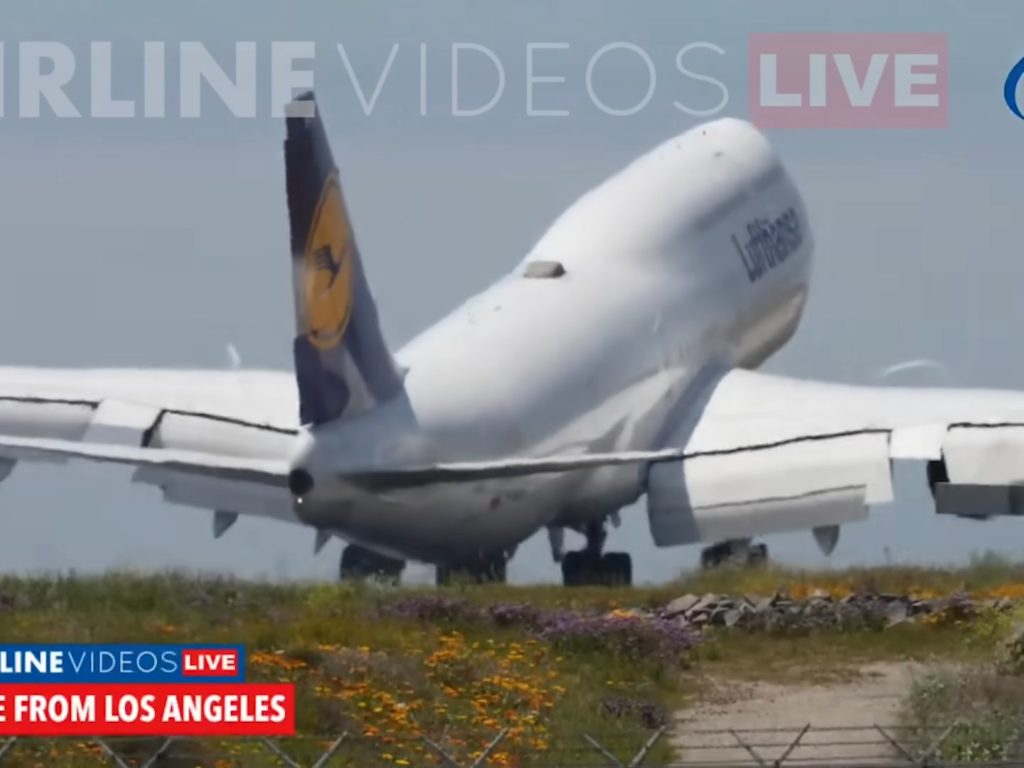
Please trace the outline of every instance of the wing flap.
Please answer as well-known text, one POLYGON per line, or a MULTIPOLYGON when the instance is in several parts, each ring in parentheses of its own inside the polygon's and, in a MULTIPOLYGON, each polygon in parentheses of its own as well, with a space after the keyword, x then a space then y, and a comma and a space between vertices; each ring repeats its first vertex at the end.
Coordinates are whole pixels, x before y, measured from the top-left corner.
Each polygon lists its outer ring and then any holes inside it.
POLYGON ((45 461, 59 459, 79 459, 103 463, 155 468, 182 473, 190 476, 249 483, 286 489, 288 468, 286 463, 281 461, 224 456, 188 451, 144 448, 112 444, 82 443, 51 439, 2 437, 0 441, 0 456, 9 461, 45 461))
POLYGON ((887 434, 871 432, 787 441, 779 444, 743 447, 733 451, 692 455, 682 460, 659 463, 651 468, 648 481, 647 506, 652 536, 659 547, 702 541, 738 538, 830 525, 839 525, 865 517, 868 504, 888 501, 893 498, 887 434))
POLYGON ((157 421, 161 414, 161 409, 154 406, 139 404, 108 398, 101 402, 93 414, 88 427, 81 439, 81 443, 104 443, 137 446, 142 445, 146 434, 157 421))
POLYGON ((943 445, 943 454, 950 483, 969 485, 1010 485, 1024 482, 1024 424, 955 424, 948 430, 943 445))

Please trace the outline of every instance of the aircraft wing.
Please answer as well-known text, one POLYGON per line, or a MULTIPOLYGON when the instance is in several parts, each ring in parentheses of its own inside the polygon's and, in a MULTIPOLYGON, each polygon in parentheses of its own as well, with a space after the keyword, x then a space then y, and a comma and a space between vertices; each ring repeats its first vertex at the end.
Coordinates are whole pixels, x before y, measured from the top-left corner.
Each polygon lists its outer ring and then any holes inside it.
POLYGON ((868 507, 893 500, 892 465, 896 460, 923 461, 921 480, 931 488, 938 513, 979 518, 1001 515, 1024 515, 1024 393, 997 390, 871 387, 811 381, 734 369, 718 379, 696 406, 654 450, 452 463, 348 475, 346 479, 371 489, 521 476, 636 463, 647 464, 647 506, 653 538, 661 546, 749 537, 784 531, 814 529, 824 549, 834 545, 837 526, 866 517, 868 507))
MULTIPOLYGON (((1024 514, 1024 393, 992 390, 868 387, 817 382, 734 369, 717 380, 700 402, 655 449, 384 467, 350 468, 338 478, 371 492, 421 486, 558 473, 629 464, 647 465, 647 506, 654 541, 661 546, 755 536, 789 530, 814 529, 822 531, 865 517, 869 506, 893 500, 891 469, 893 460, 927 461, 921 480, 932 487, 938 512, 971 517, 1024 514)), ((283 460, 180 450, 43 438, 0 437, 0 462, 78 459, 135 466, 137 479, 160 486, 168 500, 218 510, 237 510, 295 521, 287 488, 288 464, 283 460)))
POLYGON ((0 468, 12 469, 16 462, 60 462, 72 459, 135 467, 133 480, 159 487, 166 502, 208 509, 214 512, 213 530, 218 537, 234 524, 240 513, 295 523, 299 522, 293 511, 293 501, 287 487, 288 463, 284 460, 248 457, 162 448, 149 448, 114 443, 80 442, 56 438, 27 438, 3 436, 0 440, 0 468))
POLYGON ((139 448, 114 444, 92 443, 80 444, 58 439, 16 438, 0 437, 0 456, 10 461, 47 461, 57 459, 83 459, 101 463, 108 463, 175 472, 200 478, 218 479, 230 482, 252 483, 273 488, 287 488, 288 465, 285 461, 227 456, 191 451, 139 448))
POLYGON ((135 467, 133 480, 158 487, 165 501, 215 511, 215 533, 223 533, 239 512, 289 522, 298 522, 286 484, 287 462, 297 431, 292 377, 286 373, 251 371, 205 371, 71 370, 4 368, 0 370, 0 481, 20 462, 62 463, 75 458, 135 467))

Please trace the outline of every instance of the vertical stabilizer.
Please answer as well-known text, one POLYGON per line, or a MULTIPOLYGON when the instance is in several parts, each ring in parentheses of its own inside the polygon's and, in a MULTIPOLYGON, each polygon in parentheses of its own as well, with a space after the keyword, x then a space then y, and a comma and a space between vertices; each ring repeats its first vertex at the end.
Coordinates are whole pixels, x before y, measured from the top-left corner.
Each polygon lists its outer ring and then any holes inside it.
POLYGON ((302 94, 288 107, 285 155, 297 331, 294 346, 294 360, 300 400, 300 420, 304 424, 316 425, 365 413, 397 395, 402 387, 401 374, 382 336, 376 307, 365 276, 341 188, 341 183, 313 93, 302 94), (313 104, 312 117, 302 116, 313 104))

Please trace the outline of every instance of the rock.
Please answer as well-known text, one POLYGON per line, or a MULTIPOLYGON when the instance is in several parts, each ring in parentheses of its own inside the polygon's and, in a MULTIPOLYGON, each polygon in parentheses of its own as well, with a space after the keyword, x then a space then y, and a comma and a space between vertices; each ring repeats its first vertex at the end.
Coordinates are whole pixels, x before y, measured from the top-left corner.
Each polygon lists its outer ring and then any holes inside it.
POLYGON ((738 609, 732 609, 724 612, 723 621, 724 625, 728 627, 733 627, 738 623, 743 614, 742 610, 738 609))
POLYGON ((689 612, 692 609, 700 602, 700 598, 692 594, 686 594, 673 600, 665 607, 664 612, 665 617, 670 618, 689 612))
POLYGON ((753 607, 754 613, 763 614, 773 609, 773 602, 772 598, 761 598, 753 607))
POLYGON ((1012 601, 1005 597, 1001 597, 999 598, 989 598, 983 601, 982 607, 989 610, 998 611, 1003 611, 1009 609, 1012 605, 1012 601))
POLYGON ((929 614, 934 610, 931 602, 926 600, 916 600, 911 602, 908 608, 908 615, 912 617, 929 614))
POLYGON ((716 595, 712 593, 708 593, 699 599, 699 601, 690 609, 693 611, 705 610, 710 611, 716 606, 720 598, 716 595))
POLYGON ((907 607, 902 601, 891 601, 886 608, 886 619, 889 626, 905 622, 908 617, 908 612, 907 607))

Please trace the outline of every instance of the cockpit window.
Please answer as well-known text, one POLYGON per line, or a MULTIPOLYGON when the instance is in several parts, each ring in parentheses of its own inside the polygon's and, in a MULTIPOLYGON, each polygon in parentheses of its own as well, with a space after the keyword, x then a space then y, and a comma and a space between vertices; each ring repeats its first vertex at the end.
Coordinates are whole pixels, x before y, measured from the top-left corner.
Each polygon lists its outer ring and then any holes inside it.
POLYGON ((562 277, 566 272, 564 266, 559 261, 533 261, 528 264, 524 273, 524 277, 536 279, 552 279, 562 277))

